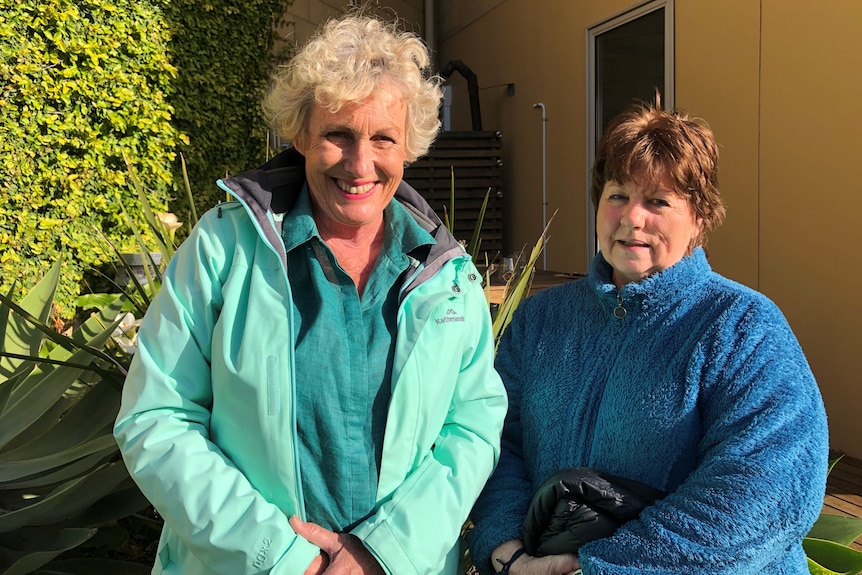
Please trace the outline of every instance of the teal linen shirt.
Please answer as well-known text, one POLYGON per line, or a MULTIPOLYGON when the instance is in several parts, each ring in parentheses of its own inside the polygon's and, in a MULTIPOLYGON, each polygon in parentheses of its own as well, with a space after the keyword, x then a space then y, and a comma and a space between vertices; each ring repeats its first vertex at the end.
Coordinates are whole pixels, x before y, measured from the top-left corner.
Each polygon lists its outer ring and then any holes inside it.
POLYGON ((384 211, 385 230, 384 243, 361 298, 353 281, 339 265, 319 234, 312 216, 309 194, 305 186, 292 210, 284 218, 283 237, 288 257, 288 278, 293 288, 293 306, 296 319, 296 385, 300 468, 304 500, 308 519, 333 531, 347 531, 372 513, 375 504, 385 425, 391 392, 390 386, 399 291, 401 284, 398 279, 409 266, 408 254, 417 247, 433 243, 433 239, 396 200, 391 201, 384 211))

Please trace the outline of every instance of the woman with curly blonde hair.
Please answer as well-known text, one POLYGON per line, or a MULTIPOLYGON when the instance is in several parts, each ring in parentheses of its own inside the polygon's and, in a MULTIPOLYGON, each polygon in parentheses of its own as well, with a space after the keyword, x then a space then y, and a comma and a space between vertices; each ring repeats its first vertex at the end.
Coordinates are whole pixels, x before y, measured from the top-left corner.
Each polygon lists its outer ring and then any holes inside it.
POLYGON ((405 166, 426 152, 439 128, 440 80, 428 73, 429 56, 420 39, 369 16, 350 15, 328 22, 277 75, 264 107, 275 130, 292 146, 261 167, 218 183, 236 199, 207 213, 171 261, 166 278, 139 331, 139 350, 129 373, 115 433, 131 475, 166 520, 154 573, 211 574, 412 574, 454 573, 459 561, 458 541, 462 524, 497 460, 506 400, 502 383, 493 368, 493 334, 479 274, 463 249, 421 197, 402 178, 405 166))

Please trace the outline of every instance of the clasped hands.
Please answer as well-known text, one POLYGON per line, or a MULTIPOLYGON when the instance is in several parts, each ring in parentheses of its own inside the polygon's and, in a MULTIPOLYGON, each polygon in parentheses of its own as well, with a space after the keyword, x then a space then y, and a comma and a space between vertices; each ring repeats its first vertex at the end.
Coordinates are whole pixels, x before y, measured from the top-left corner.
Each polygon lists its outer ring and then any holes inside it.
POLYGON ((301 521, 298 517, 292 516, 289 521, 291 526, 296 533, 321 549, 322 553, 308 566, 303 575, 385 575, 379 563, 357 537, 351 534, 332 532, 314 523, 301 521))
MULTIPOLYGON (((576 572, 580 569, 580 564, 576 554, 566 554, 537 557, 524 553, 509 567, 509 575, 569 575, 576 572)), ((495 571, 499 572, 503 566, 519 549, 523 548, 523 542, 519 540, 511 540, 503 543, 494 550, 491 556, 495 571)))

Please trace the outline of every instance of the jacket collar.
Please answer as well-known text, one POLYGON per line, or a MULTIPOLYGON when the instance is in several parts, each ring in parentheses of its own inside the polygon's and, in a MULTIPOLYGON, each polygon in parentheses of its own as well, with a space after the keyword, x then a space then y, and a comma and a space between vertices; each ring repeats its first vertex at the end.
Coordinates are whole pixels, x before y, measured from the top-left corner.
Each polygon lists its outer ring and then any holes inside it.
MULTIPOLYGON (((305 159, 295 148, 289 148, 274 157, 260 167, 223 180, 232 193, 246 204, 253 216, 263 224, 268 218, 267 213, 282 214, 292 209, 305 181, 305 159)), ((422 228, 429 232, 436 242, 428 251, 419 258, 429 273, 435 273, 447 261, 455 256, 464 254, 463 248, 451 234, 434 211, 414 188, 402 180, 396 191, 395 198, 413 217, 422 228)))

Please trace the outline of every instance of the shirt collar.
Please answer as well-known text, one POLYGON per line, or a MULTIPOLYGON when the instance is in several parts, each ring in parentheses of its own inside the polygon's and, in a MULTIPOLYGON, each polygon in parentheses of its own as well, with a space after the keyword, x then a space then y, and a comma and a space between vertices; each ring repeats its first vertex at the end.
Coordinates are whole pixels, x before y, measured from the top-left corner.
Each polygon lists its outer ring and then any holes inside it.
POLYGON ((302 188, 292 209, 284 215, 282 238, 284 242, 286 251, 290 251, 296 247, 315 237, 320 239, 319 233, 311 211, 311 205, 307 183, 304 183, 302 188))

